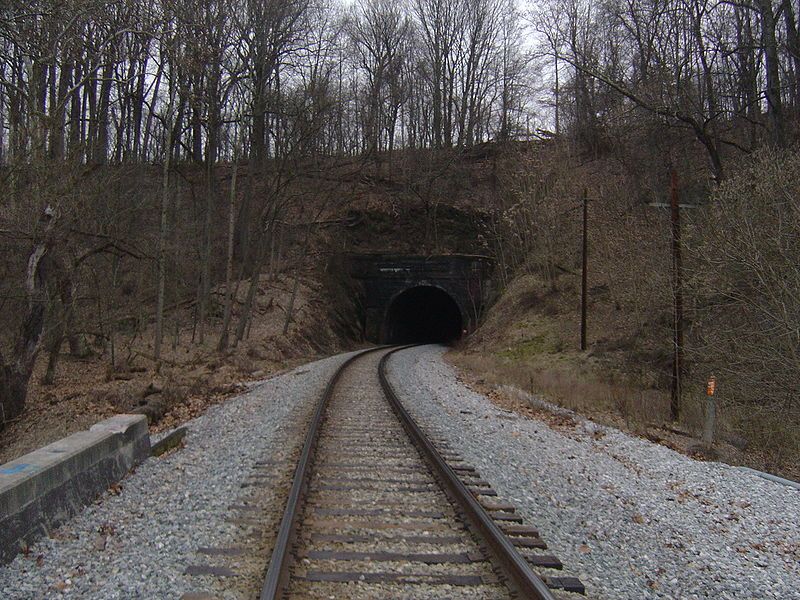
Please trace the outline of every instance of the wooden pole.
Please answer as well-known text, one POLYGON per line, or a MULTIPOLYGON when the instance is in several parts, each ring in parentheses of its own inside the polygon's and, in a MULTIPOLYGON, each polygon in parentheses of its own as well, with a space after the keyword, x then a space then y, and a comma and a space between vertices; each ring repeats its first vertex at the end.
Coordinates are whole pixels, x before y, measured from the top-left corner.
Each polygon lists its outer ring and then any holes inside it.
POLYGON ((713 396, 707 394, 706 398, 703 437, 703 442, 708 449, 712 448, 713 446, 716 427, 716 402, 713 396))
POLYGON ((703 437, 703 441, 707 449, 713 448, 716 426, 716 403, 714 395, 716 390, 716 378, 712 375, 708 380, 706 392, 705 415, 703 437))
POLYGON ((583 197, 583 212, 582 235, 582 273, 581 296, 581 320, 580 343, 580 350, 584 352, 587 348, 587 305, 588 301, 587 278, 588 246, 588 191, 584 188, 583 197))
POLYGON ((671 392, 670 414, 672 421, 676 421, 680 418, 681 402, 682 366, 683 342, 683 313, 682 280, 681 238, 680 225, 680 213, 677 174, 673 168, 671 175, 671 222, 672 244, 673 288, 674 313, 672 387, 671 392))

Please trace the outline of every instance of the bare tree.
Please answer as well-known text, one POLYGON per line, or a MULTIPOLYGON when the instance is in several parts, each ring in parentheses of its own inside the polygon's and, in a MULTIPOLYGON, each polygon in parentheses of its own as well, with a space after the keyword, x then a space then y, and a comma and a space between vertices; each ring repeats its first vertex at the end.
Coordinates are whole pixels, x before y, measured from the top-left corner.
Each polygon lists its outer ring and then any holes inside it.
POLYGON ((55 210, 48 206, 41 216, 33 248, 28 259, 25 280, 28 306, 26 315, 17 334, 12 359, 8 362, 0 353, 0 430, 9 421, 19 416, 24 410, 28 385, 43 334, 46 308, 47 262, 55 240, 54 235, 56 216, 55 210))
POLYGON ((410 22, 397 3, 390 0, 363 0, 354 6, 354 12, 350 20, 349 33, 354 48, 358 66, 366 76, 366 92, 364 122, 365 148, 369 152, 375 152, 385 148, 391 151, 394 141, 394 134, 399 106, 403 98, 396 98, 399 94, 399 85, 410 26, 410 22), (388 133, 386 143, 382 144, 382 132, 388 133))

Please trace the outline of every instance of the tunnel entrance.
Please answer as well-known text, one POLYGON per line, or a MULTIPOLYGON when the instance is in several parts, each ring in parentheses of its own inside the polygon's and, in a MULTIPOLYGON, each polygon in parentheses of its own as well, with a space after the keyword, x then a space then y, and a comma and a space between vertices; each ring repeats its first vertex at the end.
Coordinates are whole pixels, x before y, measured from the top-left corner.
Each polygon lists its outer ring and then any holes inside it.
POLYGON ((430 286, 418 286, 407 289, 394 298, 387 311, 384 325, 385 343, 394 344, 419 343, 450 343, 460 338, 463 326, 461 311, 455 301, 449 294, 438 288, 430 286))
MULTIPOLYGON (((492 281, 493 261, 487 257, 472 255, 410 255, 381 253, 377 254, 346 254, 339 270, 346 270, 356 286, 344 292, 354 300, 363 339, 375 343, 406 341, 452 341, 460 337, 462 332, 473 332, 478 324, 478 318, 494 297, 492 281)), ((338 268, 333 266, 330 272, 335 272, 338 268)))

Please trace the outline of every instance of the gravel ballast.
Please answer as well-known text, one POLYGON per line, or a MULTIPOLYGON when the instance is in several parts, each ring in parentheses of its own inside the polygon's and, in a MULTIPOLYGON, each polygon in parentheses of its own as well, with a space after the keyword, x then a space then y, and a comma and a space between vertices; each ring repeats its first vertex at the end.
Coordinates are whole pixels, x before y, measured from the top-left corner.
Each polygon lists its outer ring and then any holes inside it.
POLYGON ((251 474, 256 461, 286 453, 286 446, 298 439, 297 431, 337 367, 351 355, 343 354, 306 365, 252 387, 247 393, 211 408, 203 415, 187 422, 186 447, 159 458, 151 458, 121 482, 121 486, 103 495, 99 500, 45 538, 32 545, 27 556, 19 555, 11 564, 0 567, 0 598, 6 600, 52 598, 156 599, 177 598, 208 583, 184 574, 187 566, 198 562, 196 552, 199 547, 225 547, 241 541, 241 528, 227 519, 231 514, 230 506, 243 494, 242 482, 251 474))
POLYGON ((389 378, 399 396, 425 429, 440 434, 491 482, 500 496, 513 502, 527 523, 537 526, 550 548, 565 564, 565 574, 579 577, 586 586, 588 597, 615 599, 664 598, 767 599, 800 597, 800 492, 721 463, 696 461, 652 442, 574 416, 575 426, 554 429, 542 421, 526 418, 494 406, 490 400, 459 383, 455 369, 442 360, 442 347, 428 346, 398 352, 389 361, 389 378))

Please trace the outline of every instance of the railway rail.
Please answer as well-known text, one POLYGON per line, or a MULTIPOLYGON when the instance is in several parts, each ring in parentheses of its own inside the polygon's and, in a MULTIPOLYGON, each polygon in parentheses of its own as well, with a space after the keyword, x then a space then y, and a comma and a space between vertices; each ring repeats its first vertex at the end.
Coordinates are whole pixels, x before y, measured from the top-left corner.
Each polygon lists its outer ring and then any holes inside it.
POLYGON ((386 360, 404 347, 370 349, 348 359, 333 376, 320 400, 306 434, 260 596, 261 600, 331 598, 524 598, 548 600, 585 592, 577 578, 559 576, 560 560, 542 552, 546 547, 535 529, 523 523, 511 504, 500 501, 488 482, 440 440, 429 439, 401 403, 386 377, 386 360))

